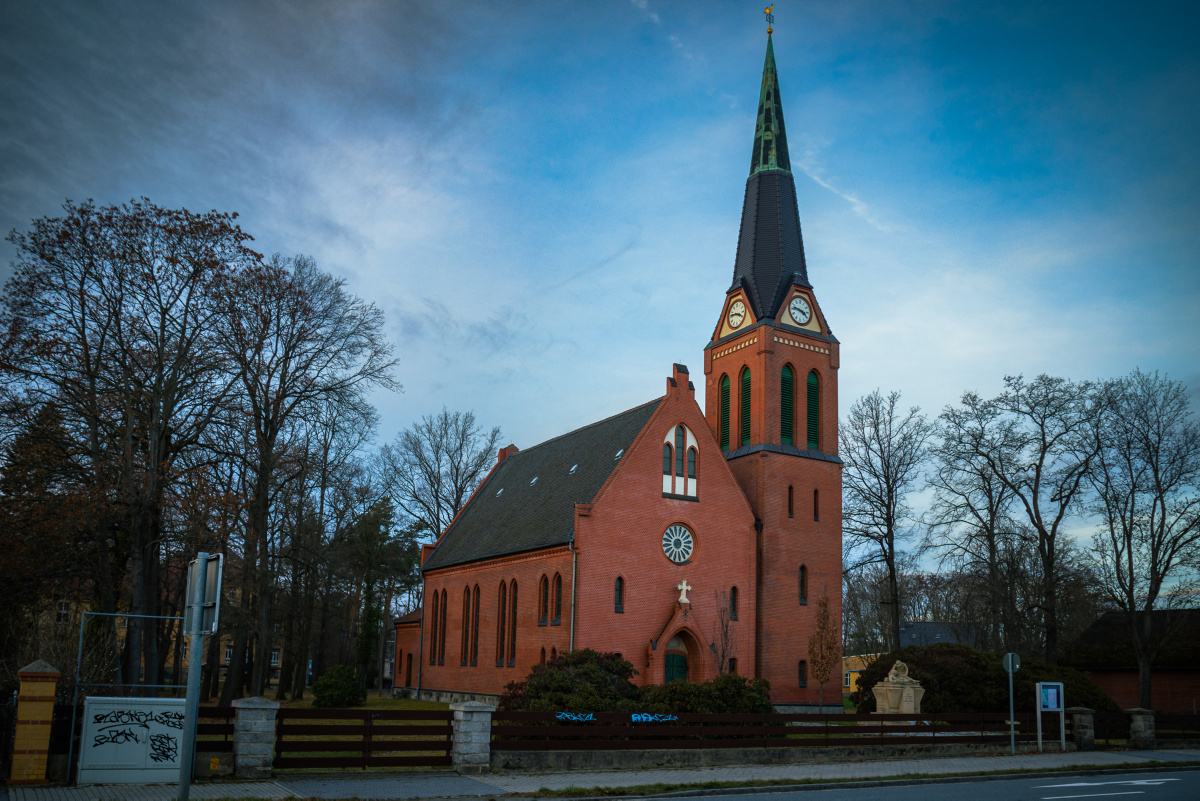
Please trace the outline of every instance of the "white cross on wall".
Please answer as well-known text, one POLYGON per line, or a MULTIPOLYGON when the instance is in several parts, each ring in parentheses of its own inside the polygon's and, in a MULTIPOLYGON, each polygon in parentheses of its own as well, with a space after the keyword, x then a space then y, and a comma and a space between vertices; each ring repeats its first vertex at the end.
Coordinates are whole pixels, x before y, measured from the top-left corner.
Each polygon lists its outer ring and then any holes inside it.
POLYGON ((680 592, 679 603, 683 604, 686 603, 691 603, 687 597, 687 592, 694 588, 687 583, 685 579, 675 586, 680 592))

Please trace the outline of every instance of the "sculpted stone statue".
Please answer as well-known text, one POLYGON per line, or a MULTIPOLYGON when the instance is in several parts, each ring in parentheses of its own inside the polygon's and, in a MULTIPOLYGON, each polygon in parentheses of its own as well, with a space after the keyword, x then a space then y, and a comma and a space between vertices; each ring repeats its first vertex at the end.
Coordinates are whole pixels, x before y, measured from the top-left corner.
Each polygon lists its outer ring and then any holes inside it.
POLYGON ((899 684, 920 684, 916 681, 908 676, 908 668, 906 664, 899 660, 897 660, 890 670, 887 679, 888 683, 899 684))
POLYGON ((919 714, 921 698, 925 692, 919 682, 908 675, 908 666, 898 659, 893 665, 885 679, 874 686, 873 691, 876 701, 876 714, 919 714))

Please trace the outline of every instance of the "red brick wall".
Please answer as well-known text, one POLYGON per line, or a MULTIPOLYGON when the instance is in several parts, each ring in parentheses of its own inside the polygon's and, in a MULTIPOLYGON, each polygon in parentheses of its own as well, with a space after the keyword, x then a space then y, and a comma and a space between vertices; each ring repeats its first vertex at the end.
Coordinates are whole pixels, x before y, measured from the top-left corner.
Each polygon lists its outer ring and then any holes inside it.
POLYGON ((663 682, 666 643, 680 631, 689 642, 689 679, 700 681, 715 677, 718 668, 710 645, 714 640, 719 596, 735 586, 739 589, 739 620, 731 625, 739 673, 753 676, 754 566, 754 520, 748 504, 728 468, 687 383, 687 374, 676 374, 676 384, 627 453, 619 470, 599 495, 589 515, 577 517, 577 547, 579 558, 577 646, 620 652, 640 671, 635 680, 639 685, 663 682), (681 423, 690 428, 698 440, 697 502, 662 497, 662 450, 664 437, 681 423), (661 542, 665 529, 678 522, 692 530, 696 546, 689 564, 676 565, 665 556, 661 542), (614 612, 614 581, 620 575, 625 581, 624 615, 614 612), (678 584, 685 579, 692 588, 688 594, 690 606, 677 611, 678 584), (656 650, 649 647, 652 640, 659 641, 656 650))
POLYGON ((416 686, 418 677, 419 659, 420 623, 404 623, 396 625, 396 632, 393 686, 398 688, 408 686, 416 686), (410 653, 413 657, 412 684, 406 684, 407 672, 407 658, 410 653))
MULTIPOLYGON (((807 642, 813 631, 817 601, 823 592, 829 595, 833 622, 840 642, 841 610, 841 467, 835 463, 780 453, 758 452, 728 462, 758 518, 762 520, 761 675, 770 681, 774 702, 817 702, 821 690, 810 664, 806 688, 799 687, 799 661, 807 660, 807 642), (807 566, 807 605, 799 601, 799 566, 807 566), (813 520, 813 490, 819 491, 820 521, 813 520), (788 518, 788 486, 793 489, 793 516, 788 518)), ((719 437, 719 385, 723 374, 731 378, 730 450, 739 447, 739 376, 746 365, 751 369, 751 444, 782 444, 780 376, 785 363, 794 371, 795 444, 803 450, 806 445, 806 379, 814 368, 821 379, 820 448, 826 454, 837 455, 837 387, 838 345, 793 332, 763 326, 706 351, 706 417, 712 436, 719 437), (755 344, 731 350, 732 346, 752 339, 755 344), (809 347, 776 341, 780 337, 809 347)), ((841 668, 836 665, 824 687, 826 703, 839 699, 841 668)))
MULTIPOLYGON (((1156 671, 1152 673, 1151 686, 1152 709, 1160 712, 1176 714, 1191 714, 1200 707, 1200 671, 1156 671)), ((1101 671, 1087 672, 1090 678, 1099 686, 1123 709, 1139 707, 1138 671, 1134 670, 1122 671, 1101 671)))

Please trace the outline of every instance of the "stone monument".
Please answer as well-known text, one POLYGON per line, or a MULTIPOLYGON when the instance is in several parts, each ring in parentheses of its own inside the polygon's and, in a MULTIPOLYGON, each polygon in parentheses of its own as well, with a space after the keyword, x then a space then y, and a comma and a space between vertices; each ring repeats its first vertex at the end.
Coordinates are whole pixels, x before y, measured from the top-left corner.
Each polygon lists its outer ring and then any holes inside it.
POLYGON ((908 676, 908 667, 898 659, 892 667, 886 679, 877 683, 873 688, 877 708, 874 714, 920 714, 921 699, 925 691, 918 682, 908 676))

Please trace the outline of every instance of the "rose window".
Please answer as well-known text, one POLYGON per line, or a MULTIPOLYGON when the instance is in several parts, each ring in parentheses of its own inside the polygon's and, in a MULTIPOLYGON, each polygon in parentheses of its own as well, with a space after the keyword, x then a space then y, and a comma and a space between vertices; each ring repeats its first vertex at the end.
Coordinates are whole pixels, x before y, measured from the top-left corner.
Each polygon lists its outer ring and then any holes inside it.
POLYGON ((684 564, 688 562, 694 550, 694 542, 692 534, 686 527, 677 524, 669 527, 665 532, 662 539, 662 545, 664 552, 668 559, 677 564, 684 564))

